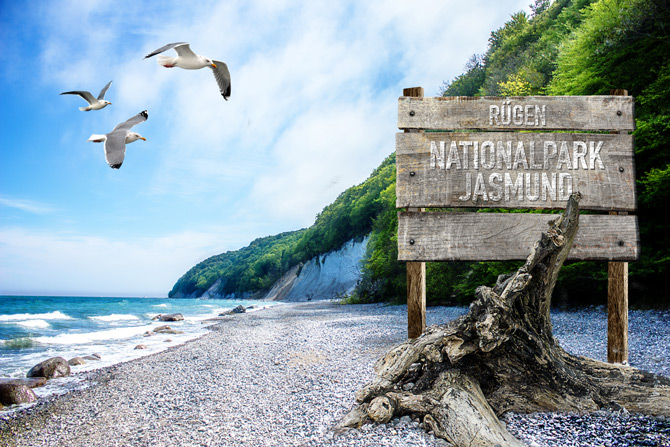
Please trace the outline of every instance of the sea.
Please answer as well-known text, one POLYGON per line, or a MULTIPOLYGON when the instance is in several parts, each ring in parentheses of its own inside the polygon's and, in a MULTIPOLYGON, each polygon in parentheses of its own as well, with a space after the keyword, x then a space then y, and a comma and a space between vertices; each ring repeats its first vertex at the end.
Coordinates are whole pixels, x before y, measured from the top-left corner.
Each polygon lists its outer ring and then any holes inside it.
MULTIPOLYGON (((75 357, 88 357, 83 365, 70 366, 72 373, 105 367, 158 352, 201 336, 207 332, 208 320, 241 305, 252 311, 277 304, 268 302, 216 299, 188 299, 108 297, 28 296, 0 296, 0 378, 23 378, 33 366, 51 357, 62 357, 69 360, 75 357), (164 322, 152 319, 159 314, 181 313, 184 321, 164 322), (180 334, 154 334, 153 328, 167 324, 180 334), (144 345, 145 349, 134 349, 139 345, 144 345), (156 335, 144 336, 147 331, 156 335)), ((39 397, 54 394, 60 394, 86 385, 74 373, 71 377, 49 381, 48 386, 33 389, 39 397)))

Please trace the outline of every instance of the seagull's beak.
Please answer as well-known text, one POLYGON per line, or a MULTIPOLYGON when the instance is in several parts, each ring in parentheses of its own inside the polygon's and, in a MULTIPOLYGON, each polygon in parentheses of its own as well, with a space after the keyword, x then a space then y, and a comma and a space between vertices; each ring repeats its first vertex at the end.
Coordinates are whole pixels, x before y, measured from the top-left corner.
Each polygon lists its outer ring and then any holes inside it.
POLYGON ((212 63, 211 65, 213 68, 217 68, 216 64, 212 63))
POLYGON ((146 141, 146 138, 142 137, 139 138, 143 140, 146 141))

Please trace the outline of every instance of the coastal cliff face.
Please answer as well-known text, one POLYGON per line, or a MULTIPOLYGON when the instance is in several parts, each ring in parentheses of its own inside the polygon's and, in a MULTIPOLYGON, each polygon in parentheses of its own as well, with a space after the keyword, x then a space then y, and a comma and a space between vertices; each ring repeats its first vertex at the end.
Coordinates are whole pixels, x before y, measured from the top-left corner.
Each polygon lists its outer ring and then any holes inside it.
POLYGON ((365 254, 368 238, 367 236, 359 242, 352 240, 346 243, 338 250, 313 258, 303 265, 294 266, 279 280, 262 299, 268 300, 293 301, 303 301, 338 298, 351 293, 360 279, 361 273, 361 262, 365 254))
MULTIPOLYGON (((294 266, 278 280, 274 284, 269 291, 261 293, 238 293, 222 295, 216 291, 221 290, 221 279, 217 280, 201 297, 206 298, 245 299, 257 299, 271 301, 290 301, 295 302, 338 298, 351 293, 354 289, 361 276, 361 262, 365 254, 369 236, 359 241, 350 240, 337 250, 315 257, 304 263, 294 266)), ((198 296, 190 296, 190 298, 198 298, 198 296)))

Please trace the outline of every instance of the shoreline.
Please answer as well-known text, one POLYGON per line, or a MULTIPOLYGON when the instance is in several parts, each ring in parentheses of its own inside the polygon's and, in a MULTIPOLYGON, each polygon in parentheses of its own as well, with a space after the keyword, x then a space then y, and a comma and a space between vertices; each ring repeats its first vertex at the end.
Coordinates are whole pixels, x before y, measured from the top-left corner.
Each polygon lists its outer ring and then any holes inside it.
MULTIPOLYGON (((415 421, 404 419, 381 425, 370 425, 334 437, 331 429, 354 404, 354 392, 372 379, 372 366, 388 349, 406 338, 406 307, 379 304, 341 305, 331 301, 313 301, 306 303, 290 303, 213 322, 205 335, 159 352, 103 368, 76 374, 89 383, 88 387, 41 400, 29 408, 0 417, 0 442, 12 446, 34 445, 101 446, 185 446, 189 445, 238 446, 398 445, 403 446, 446 446, 444 442, 425 433, 415 421)), ((436 324, 464 313, 468 308, 428 308, 428 324, 436 324)))
MULTIPOLYGON (((156 321, 161 314, 157 314, 146 327, 138 327, 137 334, 121 343, 111 343, 110 346, 121 347, 116 349, 116 353, 121 352, 123 348, 127 350, 123 359, 110 359, 104 354, 102 358, 98 353, 100 349, 93 353, 79 353, 73 357, 63 355, 57 351, 49 355, 45 355, 34 362, 40 362, 60 356, 66 360, 85 357, 85 363, 77 364, 70 363, 70 375, 48 380, 42 385, 31 388, 37 397, 36 401, 26 404, 7 406, 0 405, 0 420, 5 419, 12 413, 25 411, 43 401, 91 386, 90 376, 100 371, 125 363, 140 360, 173 348, 177 348, 206 335, 210 332, 210 327, 236 315, 232 308, 226 312, 203 318, 189 317, 199 323, 187 329, 181 325, 182 321, 156 321), (157 340, 147 339, 147 337, 161 334, 168 335, 157 340), (167 331, 159 333, 151 329, 165 327, 167 331), (147 344, 147 340, 161 342, 147 344), (128 351, 134 344, 135 348, 128 351)), ((251 313, 261 311, 282 303, 264 304, 254 304, 243 309, 242 313, 251 313)), ((0 379, 13 379, 24 380, 29 369, 27 366, 22 376, 1 376, 0 379)), ((108 331, 114 329, 104 329, 108 331)))

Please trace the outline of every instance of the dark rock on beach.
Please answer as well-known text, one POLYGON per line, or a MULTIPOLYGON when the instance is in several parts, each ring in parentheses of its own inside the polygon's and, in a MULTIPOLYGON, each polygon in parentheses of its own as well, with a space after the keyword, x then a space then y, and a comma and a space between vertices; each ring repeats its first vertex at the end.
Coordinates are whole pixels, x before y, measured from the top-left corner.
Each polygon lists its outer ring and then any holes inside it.
POLYGON ((238 305, 238 306, 231 310, 226 312, 220 313, 219 316, 223 316, 236 314, 245 313, 247 309, 243 306, 242 305, 238 305))
POLYGON ((184 318, 182 314, 178 313, 174 313, 172 314, 160 314, 151 319, 153 320, 164 321, 180 321, 184 320, 184 318))
POLYGON ((0 404, 5 405, 11 405, 29 403, 36 401, 37 397, 30 387, 17 381, 0 383, 0 404))
POLYGON ((67 361, 61 357, 54 357, 40 363, 31 368, 27 374, 27 377, 42 377, 49 379, 68 376, 70 373, 70 367, 67 361))

